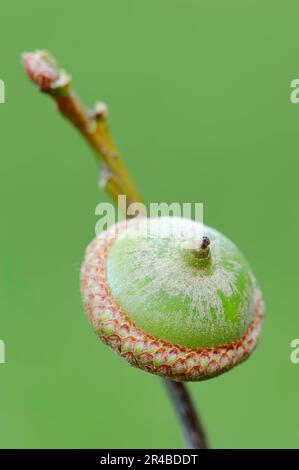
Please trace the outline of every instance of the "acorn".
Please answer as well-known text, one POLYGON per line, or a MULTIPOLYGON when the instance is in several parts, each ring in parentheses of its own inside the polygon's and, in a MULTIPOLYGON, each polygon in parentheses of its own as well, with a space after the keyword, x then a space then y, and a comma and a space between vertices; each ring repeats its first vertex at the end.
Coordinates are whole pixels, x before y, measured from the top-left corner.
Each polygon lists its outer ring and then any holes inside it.
POLYGON ((87 249, 81 272, 81 288, 84 306, 90 321, 99 338, 133 366, 152 373, 178 381, 199 381, 219 375, 245 360, 255 348, 260 334, 263 316, 263 304, 261 292, 246 260, 235 244, 218 231, 186 218, 172 217, 149 218, 141 217, 118 223, 96 237, 87 249))

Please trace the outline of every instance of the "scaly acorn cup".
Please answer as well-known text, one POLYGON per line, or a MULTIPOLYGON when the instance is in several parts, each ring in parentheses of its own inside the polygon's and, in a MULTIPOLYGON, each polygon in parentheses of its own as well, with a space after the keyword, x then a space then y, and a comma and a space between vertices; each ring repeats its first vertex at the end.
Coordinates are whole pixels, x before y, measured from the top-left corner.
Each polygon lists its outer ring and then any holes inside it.
POLYGON ((256 346, 261 329, 263 314, 263 304, 261 294, 254 277, 244 257, 235 245, 223 235, 212 228, 206 227, 202 230, 202 225, 188 219, 173 217, 151 218, 138 218, 114 225, 95 239, 88 247, 81 272, 81 288, 85 309, 92 325, 101 340, 108 345, 132 365, 149 372, 180 381, 198 381, 219 375, 246 359, 256 346))

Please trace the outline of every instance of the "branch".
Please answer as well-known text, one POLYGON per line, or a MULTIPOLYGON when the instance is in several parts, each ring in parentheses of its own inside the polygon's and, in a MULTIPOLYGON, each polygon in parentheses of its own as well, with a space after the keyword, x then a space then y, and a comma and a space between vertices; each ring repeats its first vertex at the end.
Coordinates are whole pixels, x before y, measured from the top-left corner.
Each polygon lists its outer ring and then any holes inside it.
MULTIPOLYGON (((127 207, 133 202, 142 202, 139 192, 130 176, 109 132, 107 124, 108 111, 105 103, 96 103, 93 111, 86 109, 80 102, 71 88, 71 79, 64 71, 59 69, 54 58, 44 51, 23 54, 23 65, 28 75, 41 91, 51 96, 55 101, 59 110, 80 132, 94 151, 101 165, 102 172, 100 181, 101 185, 113 198, 118 203, 118 195, 126 195, 127 207)), ((207 447, 203 431, 185 384, 172 381, 168 379, 163 380, 181 422, 187 442, 189 448, 201 449, 207 447)))
POLYGON ((163 379, 163 382, 171 399, 176 412, 177 416, 181 423, 188 449, 207 449, 207 442, 204 430, 200 422, 199 417, 193 404, 189 393, 186 386, 181 382, 177 382, 167 379, 163 379))
POLYGON ((43 51, 38 51, 33 53, 23 53, 23 65, 28 75, 41 91, 51 96, 55 101, 59 110, 80 132, 94 151, 101 165, 102 174, 101 172, 100 186, 104 189, 117 201, 118 195, 122 194, 127 196, 127 207, 133 202, 141 202, 141 198, 137 189, 129 174, 121 157, 113 141, 108 129, 107 122, 108 113, 107 106, 103 103, 96 103, 93 111, 86 109, 80 102, 71 88, 71 79, 64 71, 59 69, 54 59, 47 53, 43 51))

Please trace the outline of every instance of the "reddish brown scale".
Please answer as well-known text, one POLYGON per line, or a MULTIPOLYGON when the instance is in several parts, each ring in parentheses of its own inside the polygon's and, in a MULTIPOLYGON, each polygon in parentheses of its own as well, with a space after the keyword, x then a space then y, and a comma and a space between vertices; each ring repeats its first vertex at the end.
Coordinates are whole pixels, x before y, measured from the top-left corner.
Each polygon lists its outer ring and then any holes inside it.
POLYGON ((23 64, 26 71, 28 75, 33 82, 37 84, 42 91, 49 91, 54 82, 56 81, 59 75, 58 71, 45 59, 44 55, 37 53, 25 53, 23 56, 23 64))

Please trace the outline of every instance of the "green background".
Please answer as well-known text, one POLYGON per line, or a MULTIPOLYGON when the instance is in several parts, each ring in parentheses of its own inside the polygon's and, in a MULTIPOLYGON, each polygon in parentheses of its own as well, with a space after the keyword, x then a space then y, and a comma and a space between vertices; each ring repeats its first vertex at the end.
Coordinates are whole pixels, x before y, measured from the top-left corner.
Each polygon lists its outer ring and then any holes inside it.
POLYGON ((58 1, 44 2, 28 0, 24 2, 0 2, 0 78, 6 82, 6 103, 0 106, 0 179, 1 205, 0 338, 5 341, 7 363, 0 366, 0 447, 180 447, 184 444, 174 414, 158 378, 131 368, 97 340, 83 312, 79 289, 79 270, 85 247, 94 236, 96 204, 110 199, 98 189, 98 169, 91 151, 71 126, 56 114, 49 98, 38 93, 26 77, 20 65, 20 55, 23 50, 48 48, 72 75, 75 89, 87 104, 101 99, 109 104, 113 134, 147 202, 204 202, 204 220, 234 240, 246 255, 262 287, 268 311, 260 345, 249 361, 223 376, 210 381, 189 385, 206 427, 211 447, 299 447, 298 366, 290 362, 290 341, 299 336, 298 293, 298 184, 299 106, 290 103, 290 81, 299 77, 299 56, 298 3, 294 1, 276 2, 268 1, 132 0, 58 1))

